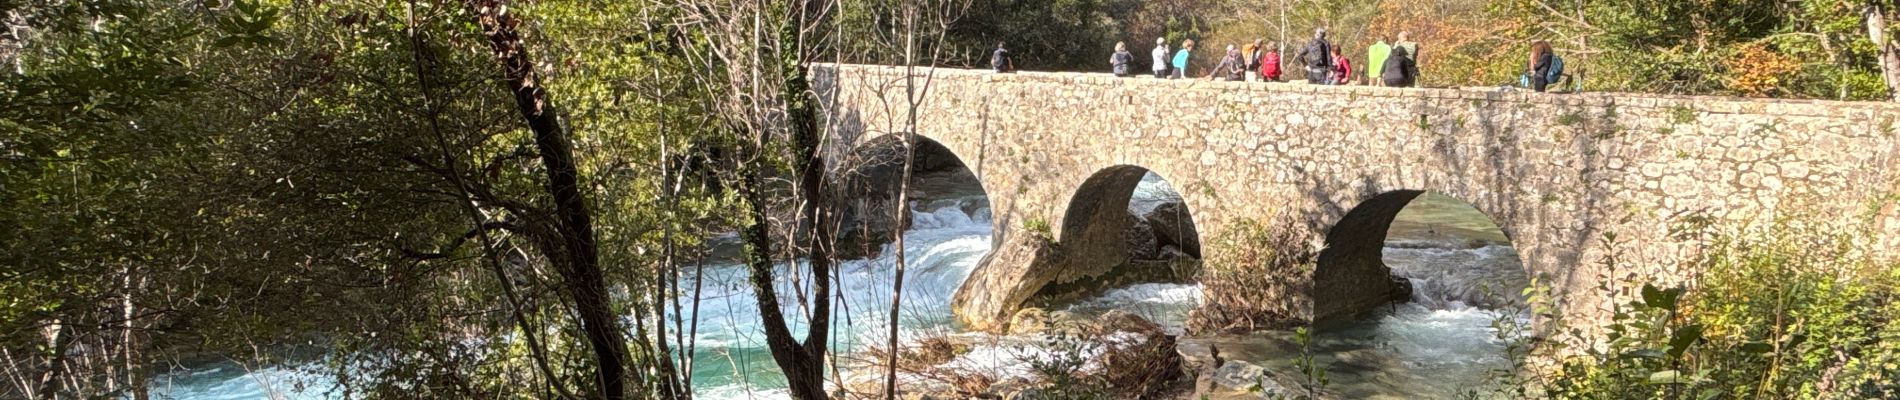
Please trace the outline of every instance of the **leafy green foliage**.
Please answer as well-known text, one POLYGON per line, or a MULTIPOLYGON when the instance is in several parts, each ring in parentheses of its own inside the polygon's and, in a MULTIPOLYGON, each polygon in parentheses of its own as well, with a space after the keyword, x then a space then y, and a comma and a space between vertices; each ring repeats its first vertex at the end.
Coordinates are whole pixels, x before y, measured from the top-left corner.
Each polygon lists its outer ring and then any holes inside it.
POLYGON ((1693 286, 1663 287, 1643 283, 1639 297, 1616 308, 1602 338, 1591 338, 1573 330, 1569 339, 1581 342, 1578 355, 1560 359, 1554 367, 1519 385, 1534 385, 1542 391, 1541 397, 1570 399, 1678 398, 1817 399, 1846 398, 1888 398, 1900 393, 1893 382, 1900 368, 1893 360, 1900 357, 1895 285, 1900 282, 1900 268, 1868 259, 1851 236, 1810 232, 1783 225, 1764 233, 1721 236, 1697 267, 1701 277, 1693 286))

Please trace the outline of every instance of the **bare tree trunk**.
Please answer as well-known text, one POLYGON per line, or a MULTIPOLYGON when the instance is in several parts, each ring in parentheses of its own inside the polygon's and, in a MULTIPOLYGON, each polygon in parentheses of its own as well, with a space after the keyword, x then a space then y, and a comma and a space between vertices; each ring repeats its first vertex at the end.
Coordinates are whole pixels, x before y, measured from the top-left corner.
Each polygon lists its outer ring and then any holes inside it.
POLYGON ((500 243, 491 236, 490 229, 501 225, 479 209, 472 198, 470 183, 463 179, 458 159, 451 151, 448 140, 441 126, 441 110, 434 93, 432 75, 427 57, 428 41, 415 18, 414 10, 415 2, 411 0, 408 4, 409 33, 412 49, 412 66, 422 97, 425 113, 446 173, 444 177, 456 186, 460 198, 457 202, 471 222, 473 231, 479 240, 482 263, 494 277, 501 288, 511 319, 521 331, 536 369, 542 376, 542 383, 557 392, 561 399, 575 399, 573 392, 560 383, 559 377, 550 365, 545 347, 523 310, 516 285, 504 267, 500 243))
POLYGON ((52 324, 43 329, 43 334, 49 343, 49 348, 52 353, 48 358, 48 364, 40 379, 39 386, 39 395, 41 399, 53 400, 58 398, 59 389, 58 385, 67 360, 67 354, 71 335, 63 334, 64 326, 59 320, 54 320, 52 324))
POLYGON ((900 133, 903 159, 901 172, 897 187, 894 221, 898 222, 894 231, 894 274, 888 326, 885 396, 886 400, 894 400, 896 396, 896 368, 899 351, 898 343, 900 315, 902 301, 901 296, 907 267, 905 234, 902 222, 909 211, 908 184, 914 168, 915 130, 917 91, 914 83, 916 12, 914 4, 907 4, 904 11, 905 39, 904 57, 906 74, 905 83, 907 106, 907 117, 904 132, 900 133))
POLYGON ((1881 75, 1886 85, 1889 99, 1895 101, 1900 101, 1900 44, 1896 44, 1894 39, 1887 37, 1888 24, 1887 13, 1893 11, 1882 7, 1900 7, 1893 5, 1885 5, 1880 2, 1875 2, 1866 9, 1866 22, 1869 38, 1879 49, 1879 62, 1881 69, 1881 75))
POLYGON ((786 378, 792 397, 802 400, 820 400, 828 397, 824 389, 823 370, 830 320, 831 255, 832 233, 820 219, 820 205, 824 202, 823 189, 824 163, 817 151, 818 139, 815 104, 805 79, 806 69, 800 65, 788 66, 785 91, 786 103, 795 153, 802 165, 798 176, 799 226, 812 229, 807 257, 812 279, 812 295, 808 334, 803 344, 799 343, 790 332, 779 304, 771 254, 772 243, 768 230, 768 216, 764 208, 762 166, 765 149, 770 148, 770 133, 761 129, 754 132, 750 161, 741 168, 742 194, 747 200, 747 212, 751 221, 740 233, 747 246, 747 263, 769 350, 786 378))
MULTIPOLYGON (((515 97, 515 103, 534 135, 537 148, 547 173, 547 188, 554 201, 559 248, 545 247, 551 258, 562 273, 565 289, 575 302, 582 331, 590 345, 597 365, 596 377, 600 398, 613 400, 622 399, 626 394, 625 344, 622 332, 615 321, 603 274, 598 264, 598 255, 590 215, 578 185, 578 172, 573 160, 571 141, 551 106, 522 42, 518 28, 519 21, 506 11, 504 0, 474 0, 466 4, 488 38, 496 58, 503 66, 506 84, 515 97)), ((641 386, 640 376, 635 374, 636 386, 641 386)))

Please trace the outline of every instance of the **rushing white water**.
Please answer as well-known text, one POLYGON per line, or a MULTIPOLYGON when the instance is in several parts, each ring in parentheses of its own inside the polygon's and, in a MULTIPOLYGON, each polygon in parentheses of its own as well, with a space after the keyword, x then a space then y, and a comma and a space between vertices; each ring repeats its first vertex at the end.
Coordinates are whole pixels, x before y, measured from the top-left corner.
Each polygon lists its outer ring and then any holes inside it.
MULTIPOLYGON (((1500 338, 1493 323, 1526 323, 1528 317, 1509 305, 1522 303, 1521 292, 1528 282, 1514 248, 1496 243, 1504 238, 1484 216, 1453 198, 1428 194, 1417 199, 1398 216, 1382 256, 1395 275, 1409 279, 1415 288, 1412 300, 1350 320, 1333 322, 1319 327, 1312 347, 1332 382, 1329 388, 1347 398, 1453 398, 1483 382, 1492 370, 1509 366, 1505 348, 1507 340, 1500 338)), ((1101 297, 1077 303, 1072 310, 1087 311, 1121 309, 1140 314, 1167 327, 1178 329, 1186 313, 1201 302, 1199 285, 1144 283, 1109 291, 1101 297)), ((1223 340, 1223 350, 1297 377, 1297 348, 1285 331, 1248 338, 1223 340)), ((1151 199, 1164 188, 1145 179, 1136 197, 1146 194, 1151 199)), ((1137 206, 1131 201, 1131 213, 1150 210, 1162 200, 1137 206)))
POLYGON ((276 400, 312 400, 329 398, 324 392, 334 384, 327 376, 282 368, 249 369, 233 363, 221 362, 174 374, 168 374, 155 378, 151 383, 150 394, 156 399, 231 400, 271 399, 276 400))
MULTIPOLYGON (((922 201, 914 208, 912 225, 906 232, 906 276, 899 330, 907 338, 954 331, 947 302, 975 265, 990 251, 990 212, 984 197, 922 201)), ((785 398, 783 377, 765 349, 761 322, 745 266, 737 264, 708 265, 704 272, 694 364, 694 390, 700 399, 785 398)), ((162 376, 153 380, 155 398, 200 400, 273 399, 296 400, 342 398, 325 393, 334 383, 327 375, 280 368, 249 370, 230 363, 214 363, 162 376)), ((843 353, 884 342, 896 254, 887 243, 879 258, 845 261, 838 265, 840 300, 834 301, 834 349, 843 353)), ((807 314, 796 297, 782 297, 783 312, 796 334, 802 338, 807 314)), ((794 276, 783 263, 777 267, 781 294, 809 284, 809 276, 794 276)), ((692 288, 694 277, 682 278, 681 288, 692 288)))
MULTIPOLYGON (((1413 281, 1414 301, 1356 319, 1322 327, 1313 347, 1334 383, 1331 389, 1347 397, 1448 398, 1482 380, 1489 371, 1505 365, 1504 344, 1491 325, 1498 321, 1521 321, 1526 317, 1502 311, 1524 286, 1525 279, 1514 249, 1482 240, 1441 237, 1451 227, 1460 227, 1470 215, 1401 215, 1383 255, 1395 274, 1413 281)), ((980 343, 944 367, 1017 376, 1029 374, 1029 361, 1056 358, 1062 351, 1048 349, 1042 338, 981 335, 962 332, 953 323, 948 300, 991 246, 990 209, 981 197, 923 201, 913 205, 911 227, 905 232, 907 269, 900 323, 903 341, 934 335, 965 335, 980 343)), ((708 265, 703 276, 694 365, 693 386, 698 397, 708 399, 785 398, 783 378, 764 346, 763 330, 744 266, 735 264, 708 265)), ((840 299, 834 302, 833 349, 845 354, 884 342, 896 254, 888 243, 877 258, 846 261, 838 266, 840 299)), ((318 399, 329 385, 326 377, 273 368, 249 372, 234 365, 216 365, 155 379, 157 399, 318 399), (298 382, 314 391, 296 392, 298 382)), ((1116 309, 1137 313, 1179 335, 1187 313, 1203 301, 1199 284, 1142 283, 1106 291, 1102 296, 1072 304, 1069 311, 1093 313, 1116 309)), ((1181 201, 1179 194, 1152 172, 1138 184, 1129 204, 1130 213, 1143 216, 1164 203, 1181 201)), ((1294 371, 1284 335, 1266 335, 1262 362, 1270 368, 1294 371)), ((797 297, 783 297, 781 307, 796 335, 803 336, 806 311, 797 297)), ((809 277, 792 274, 788 264, 777 266, 781 294, 809 283, 809 277)), ((1447 209, 1438 198, 1422 197, 1407 209, 1447 209)), ((696 277, 685 277, 680 287, 691 288, 696 277)))
MULTIPOLYGON (((949 298, 991 247, 990 211, 981 197, 931 201, 912 209, 912 225, 905 235, 906 270, 900 319, 900 341, 953 332, 949 298)), ((695 390, 700 398, 782 398, 783 377, 765 349, 763 329, 744 265, 709 266, 705 273, 695 371, 695 390)), ((834 349, 844 353, 885 342, 897 252, 887 243, 878 258, 846 261, 838 265, 841 300, 834 302, 834 349)), ((781 296, 782 309, 797 336, 803 337, 806 313, 797 298, 781 296)), ((791 293, 793 285, 805 285, 809 277, 793 277, 785 264, 777 268, 782 293, 791 293)), ((682 286, 691 287, 690 277, 682 286)))

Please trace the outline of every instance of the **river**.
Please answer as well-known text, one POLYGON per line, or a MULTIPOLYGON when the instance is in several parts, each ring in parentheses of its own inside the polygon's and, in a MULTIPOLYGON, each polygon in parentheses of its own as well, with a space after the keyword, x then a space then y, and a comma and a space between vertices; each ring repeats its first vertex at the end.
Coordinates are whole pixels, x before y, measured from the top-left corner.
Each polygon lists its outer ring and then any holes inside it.
MULTIPOLYGON (((1514 252, 1487 219, 1456 200, 1428 194, 1412 202, 1393 224, 1384 257, 1397 275, 1412 279, 1417 287, 1415 301, 1322 328, 1314 346, 1333 381, 1332 389, 1351 398, 1449 397, 1460 389, 1481 381, 1492 369, 1504 366, 1503 345, 1492 328, 1493 321, 1520 317, 1501 313, 1488 293, 1521 290, 1524 278, 1514 252)), ((912 205, 914 223, 906 233, 908 266, 901 323, 904 340, 933 335, 961 335, 947 307, 952 293, 989 250, 992 240, 988 202, 980 195, 948 191, 951 195, 919 200, 912 205)), ((765 348, 756 308, 742 264, 708 265, 705 275, 693 376, 695 392, 704 399, 782 398, 783 379, 765 348)), ((842 301, 835 304, 834 348, 847 355, 884 340, 894 258, 888 244, 880 257, 840 263, 842 301)), ((277 368, 249 372, 233 364, 206 366, 160 378, 159 398, 192 399, 325 398, 315 392, 286 391, 299 385, 322 390, 328 380, 277 368)), ((1147 283, 1116 289, 1070 306, 1077 313, 1120 308, 1141 314, 1178 333, 1187 314, 1201 299, 1198 285, 1147 283)), ((1231 360, 1249 358, 1268 367, 1290 370, 1293 348, 1282 331, 1219 340, 1233 341, 1233 348, 1221 347, 1231 360)), ((1180 200, 1168 183, 1151 174, 1137 186, 1130 213, 1145 214, 1161 203, 1180 200)), ((999 347, 978 349, 957 361, 1003 368, 1028 355, 999 347)), ((803 314, 796 299, 784 298, 785 314, 801 322, 803 314)), ((780 265, 781 284, 789 286, 805 280, 790 278, 780 265)), ((690 276, 681 287, 692 287, 690 276)))

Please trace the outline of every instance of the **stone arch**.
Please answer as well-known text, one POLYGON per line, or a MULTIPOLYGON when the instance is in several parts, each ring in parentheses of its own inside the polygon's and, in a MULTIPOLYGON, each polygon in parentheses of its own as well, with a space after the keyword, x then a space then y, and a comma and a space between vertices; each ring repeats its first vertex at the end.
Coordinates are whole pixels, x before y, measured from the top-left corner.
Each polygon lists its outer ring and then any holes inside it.
MULTIPOLYGON (((850 258, 876 255, 882 243, 888 242, 893 230, 910 228, 914 221, 910 213, 904 213, 901 220, 891 217, 896 215, 898 182, 902 178, 904 134, 886 134, 862 140, 834 161, 834 173, 838 178, 830 196, 839 215, 840 226, 838 251, 840 256, 850 258)), ((912 149, 911 201, 948 201, 954 198, 980 195, 982 199, 959 204, 967 214, 989 207, 987 186, 957 152, 937 140, 920 134, 910 136, 917 141, 912 149)), ((921 207, 933 208, 941 205, 917 204, 921 207)))
MULTIPOLYGON (((1388 237, 1396 216, 1416 199, 1428 193, 1437 193, 1477 210, 1489 222, 1505 233, 1502 244, 1513 245, 1513 238, 1508 236, 1509 229, 1490 213, 1459 196, 1422 190, 1402 189, 1379 193, 1357 204, 1327 230, 1313 277, 1312 302, 1314 320, 1345 316, 1395 301, 1407 301, 1413 293, 1413 283, 1402 277, 1396 276, 1385 260, 1388 237)), ((1520 265, 1528 274, 1529 265, 1520 265)), ((1517 258, 1518 254, 1514 248, 1512 256, 1517 258)))
POLYGON ((1061 302, 1097 295, 1106 290, 1135 283, 1152 282, 1187 282, 1197 273, 1201 254, 1201 237, 1185 202, 1159 204, 1147 215, 1136 215, 1129 209, 1137 189, 1151 169, 1126 164, 1107 167, 1092 174, 1078 187, 1068 201, 1055 239, 1061 254, 1057 273, 1047 285, 1037 289, 1030 298, 1030 302, 1061 302))

